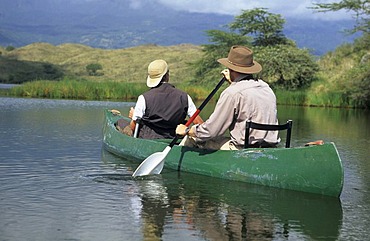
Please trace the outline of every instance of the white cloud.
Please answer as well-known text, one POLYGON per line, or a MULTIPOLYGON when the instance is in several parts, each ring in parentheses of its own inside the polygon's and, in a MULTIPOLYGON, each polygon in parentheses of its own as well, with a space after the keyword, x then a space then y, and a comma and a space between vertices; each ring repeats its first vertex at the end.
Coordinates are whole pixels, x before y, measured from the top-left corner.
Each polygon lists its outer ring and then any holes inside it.
POLYGON ((129 7, 133 9, 138 9, 142 7, 142 2, 139 0, 129 0, 129 7))
POLYGON ((308 8, 314 6, 312 2, 329 3, 336 2, 336 0, 324 0, 320 1, 304 0, 261 0, 257 1, 237 0, 172 0, 157 0, 159 3, 176 10, 203 13, 214 13, 232 15, 239 15, 241 11, 256 8, 267 8, 269 12, 281 14, 285 18, 289 17, 310 18, 328 20, 351 19, 351 14, 345 11, 321 13, 316 12, 312 9, 308 8))

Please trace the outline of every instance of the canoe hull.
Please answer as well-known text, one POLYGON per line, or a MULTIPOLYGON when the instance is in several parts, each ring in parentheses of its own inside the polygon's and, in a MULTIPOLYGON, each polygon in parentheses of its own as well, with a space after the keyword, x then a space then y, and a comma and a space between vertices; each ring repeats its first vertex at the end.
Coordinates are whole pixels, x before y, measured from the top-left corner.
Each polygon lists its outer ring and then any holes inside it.
MULTIPOLYGON (((339 197, 343 186, 343 169, 341 161, 334 143, 327 143, 322 145, 305 147, 285 148, 253 148, 235 151, 225 151, 219 150, 215 151, 179 146, 175 145, 166 157, 165 162, 165 168, 194 173, 214 177, 274 187, 339 197)), ((135 159, 141 161, 154 153, 163 151, 170 141, 166 140, 144 140, 127 136, 117 131, 114 124, 118 119, 124 117, 106 111, 103 132, 103 141, 105 149, 115 154, 126 158, 135 159)))

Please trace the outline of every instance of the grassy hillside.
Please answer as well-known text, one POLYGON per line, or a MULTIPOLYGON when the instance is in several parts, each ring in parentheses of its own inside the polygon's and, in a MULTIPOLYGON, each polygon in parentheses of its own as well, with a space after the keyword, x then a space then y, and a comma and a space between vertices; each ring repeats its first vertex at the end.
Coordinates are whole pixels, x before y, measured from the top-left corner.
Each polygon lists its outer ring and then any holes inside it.
MULTIPOLYGON (((203 53, 200 46, 186 45, 167 46, 145 45, 131 48, 111 50, 92 48, 84 45, 74 44, 64 44, 56 46, 45 43, 35 43, 24 47, 11 50, 0 48, 0 82, 7 78, 18 80, 27 77, 31 80, 54 79, 64 79, 63 83, 48 82, 30 83, 14 91, 15 96, 24 96, 54 98, 62 98, 115 99, 124 97, 134 98, 145 90, 148 64, 155 59, 165 59, 169 64, 170 68, 171 82, 197 99, 206 96, 211 86, 191 85, 191 81, 196 78, 195 71, 189 64, 200 59, 203 53), (86 69, 87 65, 96 63, 102 66, 98 76, 90 76, 86 69), (136 85, 136 83, 143 83, 143 85, 136 85), (88 81, 75 81, 77 80, 90 80, 88 81)), ((309 88, 295 91, 288 91, 280 90, 276 92, 280 104, 320 106, 351 107, 370 108, 370 55, 369 36, 365 36, 356 40, 354 44, 346 44, 339 47, 334 51, 328 53, 318 60, 319 67, 318 78, 309 88)))
POLYGON ((347 102, 349 106, 355 106, 359 107, 370 108, 370 35, 368 34, 355 40, 354 44, 345 44, 340 46, 334 51, 328 53, 319 60, 320 71, 318 75, 321 80, 313 84, 310 89, 312 94, 309 97, 314 98, 320 95, 330 96, 328 95, 338 94, 342 103, 347 102))
POLYGON ((73 76, 94 81, 104 81, 108 80, 120 82, 145 82, 147 74, 147 67, 150 62, 156 59, 163 59, 167 61, 169 65, 171 76, 171 82, 175 83, 183 81, 188 81, 194 74, 187 64, 199 58, 202 55, 200 46, 190 45, 179 45, 166 47, 153 45, 146 45, 137 47, 122 49, 108 50, 88 47, 88 46, 76 44, 64 44, 56 46, 46 43, 35 43, 9 51, 1 48, 2 56, 1 60, 3 65, 7 64, 14 67, 14 69, 19 69, 20 61, 25 67, 25 63, 48 63, 59 68, 68 76, 73 76), (97 76, 89 76, 85 66, 94 63, 101 64, 103 69, 99 71, 101 75, 97 76), (16 66, 15 60, 19 61, 16 66))

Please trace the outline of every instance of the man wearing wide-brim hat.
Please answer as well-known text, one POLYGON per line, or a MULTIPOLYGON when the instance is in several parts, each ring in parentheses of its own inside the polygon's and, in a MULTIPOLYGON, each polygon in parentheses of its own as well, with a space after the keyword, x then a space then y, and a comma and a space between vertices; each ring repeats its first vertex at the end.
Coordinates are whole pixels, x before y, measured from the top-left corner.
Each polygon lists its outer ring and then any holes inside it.
MULTIPOLYGON (((246 47, 242 46, 232 46, 230 50, 227 58, 218 59, 218 62, 227 67, 222 73, 231 85, 222 92, 213 112, 207 121, 201 124, 192 126, 189 130, 183 125, 178 125, 176 132, 179 135, 186 135, 192 138, 184 138, 183 145, 193 145, 205 148, 230 150, 239 149, 244 146, 245 136, 246 121, 250 120, 254 122, 265 124, 278 124, 277 115, 276 98, 274 93, 267 83, 260 79, 256 78, 255 74, 259 73, 262 69, 261 65, 253 59, 253 51, 246 47), (230 136, 225 138, 224 133, 229 130, 230 136)), ((273 147, 280 141, 278 137, 278 132, 274 131, 252 130, 248 141, 251 146, 263 143, 264 147, 273 147)))
MULTIPOLYGON (((170 78, 169 75, 169 68, 167 62, 162 59, 158 59, 151 62, 148 67, 147 86, 151 89, 139 96, 137 101, 135 107, 130 110, 129 115, 132 119, 130 123, 131 130, 135 130, 136 122, 140 117, 141 121, 141 126, 138 137, 146 139, 171 139, 176 137, 175 130, 177 125, 184 122, 186 117, 191 116, 195 113, 197 109, 190 96, 186 93, 176 88, 172 85, 168 83, 170 78)), ((201 123, 204 121, 198 116, 194 121, 194 123, 201 123)))

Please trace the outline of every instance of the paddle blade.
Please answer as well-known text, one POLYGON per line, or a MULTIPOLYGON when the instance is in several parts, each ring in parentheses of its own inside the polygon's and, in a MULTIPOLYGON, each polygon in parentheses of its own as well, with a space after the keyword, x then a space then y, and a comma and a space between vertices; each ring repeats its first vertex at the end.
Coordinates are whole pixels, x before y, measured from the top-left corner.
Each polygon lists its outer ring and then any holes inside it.
POLYGON ((160 174, 163 168, 165 158, 170 150, 171 150, 171 147, 167 146, 163 152, 157 152, 153 154, 144 160, 138 167, 135 171, 132 176, 134 177, 141 176, 156 174, 160 174))

